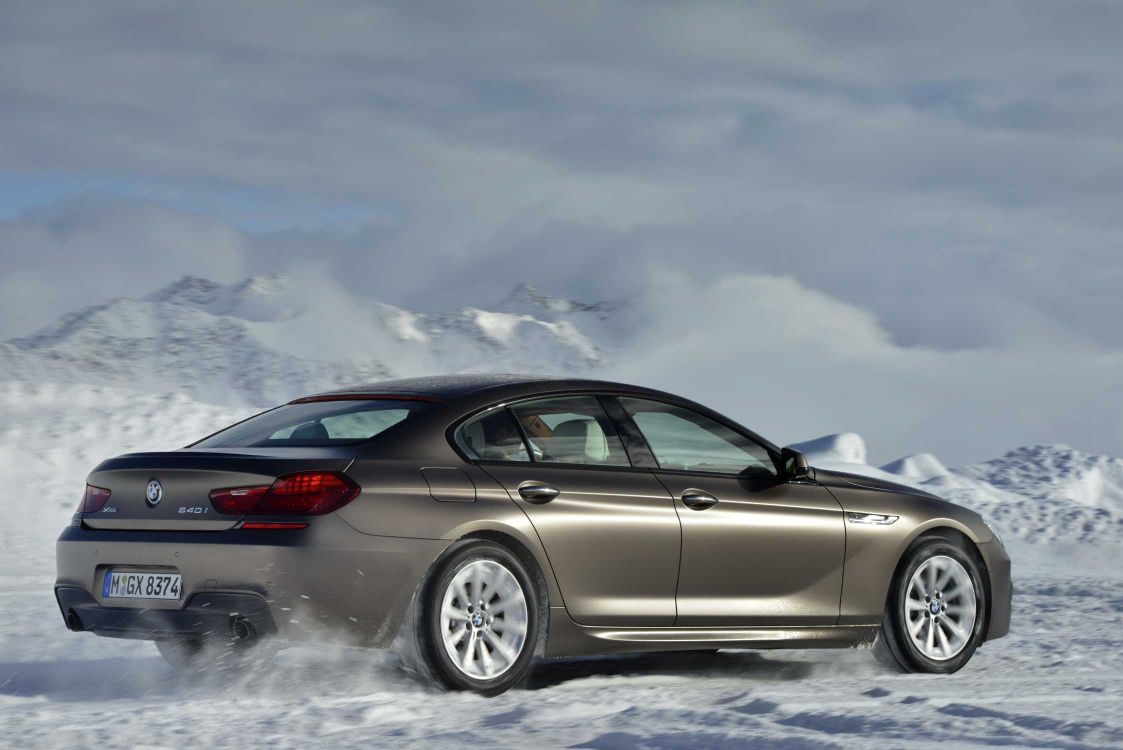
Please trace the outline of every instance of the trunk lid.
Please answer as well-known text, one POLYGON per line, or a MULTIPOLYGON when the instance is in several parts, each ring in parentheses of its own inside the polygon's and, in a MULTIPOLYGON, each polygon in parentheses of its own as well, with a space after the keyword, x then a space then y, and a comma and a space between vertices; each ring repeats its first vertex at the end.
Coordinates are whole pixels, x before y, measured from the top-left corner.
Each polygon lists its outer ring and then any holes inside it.
POLYGON ((103 462, 87 478, 89 484, 110 490, 111 494, 101 511, 82 514, 82 522, 90 528, 120 530, 219 531, 233 527, 243 516, 218 513, 208 496, 213 489, 272 484, 277 477, 299 471, 345 471, 354 460, 358 448, 353 445, 326 447, 208 449, 126 454, 103 462), (153 481, 159 484, 155 502, 149 501, 149 486, 153 481))

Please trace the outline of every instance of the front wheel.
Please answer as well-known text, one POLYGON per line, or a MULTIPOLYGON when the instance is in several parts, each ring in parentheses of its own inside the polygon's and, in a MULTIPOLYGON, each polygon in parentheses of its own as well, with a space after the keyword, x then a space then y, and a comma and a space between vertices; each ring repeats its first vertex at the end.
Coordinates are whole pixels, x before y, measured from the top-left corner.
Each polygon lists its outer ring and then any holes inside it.
POLYGON ((525 679, 533 657, 538 635, 539 609, 535 588, 523 563, 504 546, 482 541, 466 544, 443 561, 425 592, 417 626, 422 658, 433 677, 447 688, 473 691, 488 695, 504 692, 525 679))
POLYGON ((982 640, 988 604, 980 568, 974 557, 959 539, 949 536, 933 535, 920 538, 911 545, 892 583, 885 613, 875 648, 882 662, 906 672, 952 673, 960 669, 967 663, 982 640))

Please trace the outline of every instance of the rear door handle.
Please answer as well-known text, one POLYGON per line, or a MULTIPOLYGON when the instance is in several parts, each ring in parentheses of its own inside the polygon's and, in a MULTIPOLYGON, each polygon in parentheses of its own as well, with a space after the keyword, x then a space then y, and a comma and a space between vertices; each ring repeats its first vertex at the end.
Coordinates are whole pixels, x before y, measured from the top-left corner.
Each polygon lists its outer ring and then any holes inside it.
POLYGON ((524 481, 518 487, 518 492, 521 497, 531 503, 540 504, 546 503, 552 500, 560 494, 560 491, 556 488, 544 483, 535 481, 524 481))
POLYGON ((714 506, 719 500, 711 494, 701 490, 693 489, 687 489, 682 493, 681 498, 684 505, 693 510, 704 510, 714 506))

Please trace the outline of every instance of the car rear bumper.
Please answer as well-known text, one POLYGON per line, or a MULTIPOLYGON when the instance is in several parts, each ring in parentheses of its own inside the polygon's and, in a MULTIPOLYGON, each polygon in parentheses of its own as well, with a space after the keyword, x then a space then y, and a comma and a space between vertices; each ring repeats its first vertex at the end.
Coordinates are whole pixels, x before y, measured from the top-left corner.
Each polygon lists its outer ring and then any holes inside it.
POLYGON ((362 535, 337 517, 330 515, 313 519, 308 528, 297 530, 232 530, 209 532, 95 530, 74 525, 64 530, 56 545, 58 573, 55 592, 64 620, 74 612, 69 625, 104 636, 151 639, 173 635, 202 635, 231 632, 233 618, 245 618, 259 634, 276 633, 285 638, 323 637, 324 633, 356 643, 384 646, 392 642, 418 582, 449 541, 362 535), (179 601, 104 599, 101 582, 109 569, 175 571, 182 576, 182 596, 179 601))
POLYGON ((269 635, 277 633, 270 606, 265 598, 257 594, 217 592, 196 594, 180 609, 154 609, 102 606, 85 590, 76 587, 60 586, 55 591, 57 601, 68 628, 75 631, 86 631, 109 637, 144 639, 193 636, 198 637, 223 637, 235 633, 237 628, 248 628, 254 635, 269 635))

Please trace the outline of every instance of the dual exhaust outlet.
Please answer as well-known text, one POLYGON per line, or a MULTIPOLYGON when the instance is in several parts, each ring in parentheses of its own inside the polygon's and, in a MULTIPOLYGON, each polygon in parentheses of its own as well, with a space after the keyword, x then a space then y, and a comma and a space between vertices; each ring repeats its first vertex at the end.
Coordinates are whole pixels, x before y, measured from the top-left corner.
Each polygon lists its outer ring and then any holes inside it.
MULTIPOLYGON (((257 630, 249 619, 240 615, 235 615, 230 618, 229 625, 229 635, 234 642, 244 643, 254 640, 257 636, 257 630)), ((72 632, 80 632, 86 629, 84 624, 75 609, 70 608, 65 615, 65 626, 72 632)))

